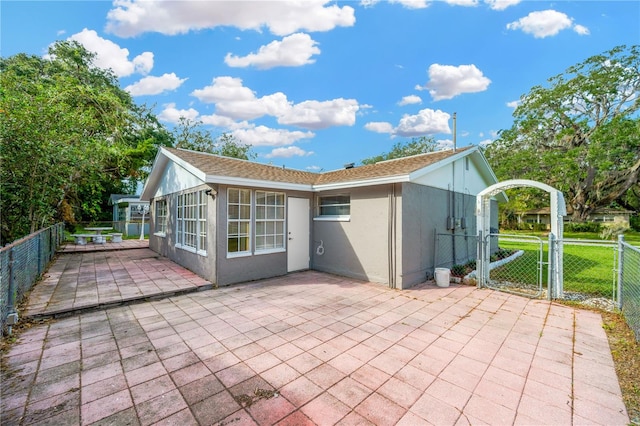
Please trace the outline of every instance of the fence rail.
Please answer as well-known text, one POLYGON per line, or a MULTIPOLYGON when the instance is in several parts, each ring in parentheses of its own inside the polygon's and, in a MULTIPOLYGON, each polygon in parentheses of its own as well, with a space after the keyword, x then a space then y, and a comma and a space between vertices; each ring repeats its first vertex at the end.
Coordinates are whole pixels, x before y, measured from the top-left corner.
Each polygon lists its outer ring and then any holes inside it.
POLYGON ((631 245, 627 244, 621 236, 618 242, 619 250, 618 273, 619 305, 626 320, 628 325, 634 332, 636 340, 640 342, 640 249, 631 245))
POLYGON ((32 287, 44 271, 55 254, 56 250, 64 240, 64 224, 60 223, 39 231, 14 242, 0 249, 0 326, 3 336, 8 329, 7 320, 8 316, 16 312, 16 307, 21 301, 24 296, 32 287))

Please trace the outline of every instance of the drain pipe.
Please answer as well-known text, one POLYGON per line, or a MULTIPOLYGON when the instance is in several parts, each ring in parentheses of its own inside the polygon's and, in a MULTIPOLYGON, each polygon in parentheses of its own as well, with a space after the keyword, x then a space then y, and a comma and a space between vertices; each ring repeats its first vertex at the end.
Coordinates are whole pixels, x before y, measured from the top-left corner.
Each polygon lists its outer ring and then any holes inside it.
POLYGON ((396 195, 395 185, 393 182, 389 193, 388 236, 388 252, 389 274, 389 288, 396 289, 396 266, 395 262, 396 258, 396 212, 397 214, 396 195))

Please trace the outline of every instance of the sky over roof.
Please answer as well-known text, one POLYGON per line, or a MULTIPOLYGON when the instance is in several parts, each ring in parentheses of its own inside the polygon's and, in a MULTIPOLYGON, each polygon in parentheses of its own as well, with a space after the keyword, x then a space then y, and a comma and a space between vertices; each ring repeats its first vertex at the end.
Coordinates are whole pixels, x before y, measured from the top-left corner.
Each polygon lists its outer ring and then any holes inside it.
POLYGON ((547 79, 588 58, 622 44, 640 43, 640 2, 630 1, 408 0, 384 1, 191 1, 117 0, 107 1, 1 1, 0 6, 0 53, 4 58, 19 53, 43 55, 55 40, 75 40, 97 53, 96 66, 112 69, 137 103, 151 105, 162 122, 171 128, 181 117, 202 121, 215 136, 225 132, 254 147, 260 162, 311 171, 330 170, 388 151, 397 142, 420 136, 433 136, 444 149, 452 146, 453 112, 457 113, 457 145, 462 146, 492 143, 499 130, 509 128, 518 99, 535 85, 545 85, 547 79))

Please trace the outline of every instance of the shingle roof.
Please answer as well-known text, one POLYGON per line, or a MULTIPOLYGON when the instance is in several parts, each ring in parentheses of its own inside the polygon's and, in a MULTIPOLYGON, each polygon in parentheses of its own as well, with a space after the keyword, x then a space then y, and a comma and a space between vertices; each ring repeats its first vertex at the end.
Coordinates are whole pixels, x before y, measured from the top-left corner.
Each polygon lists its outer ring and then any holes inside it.
POLYGON ((299 184, 316 185, 358 181, 398 176, 404 176, 471 148, 466 147, 455 150, 447 150, 384 161, 369 165, 320 173, 315 173, 280 167, 188 150, 169 148, 163 148, 209 176, 225 176, 245 179, 299 184))

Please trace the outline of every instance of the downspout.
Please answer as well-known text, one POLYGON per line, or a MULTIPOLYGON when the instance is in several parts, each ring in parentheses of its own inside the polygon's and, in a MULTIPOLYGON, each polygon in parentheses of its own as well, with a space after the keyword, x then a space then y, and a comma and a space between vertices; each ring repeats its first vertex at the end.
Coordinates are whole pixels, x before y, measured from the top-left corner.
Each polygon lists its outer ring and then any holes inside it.
POLYGON ((392 183, 389 195, 388 233, 388 252, 389 256, 388 260, 389 270, 389 288, 396 289, 396 219, 397 209, 395 185, 396 184, 392 183))
MULTIPOLYGON (((452 162, 452 192, 451 196, 452 198, 451 209, 452 227, 451 225, 452 239, 452 259, 454 265, 456 262, 456 250, 455 231, 456 225, 455 212, 456 214, 455 205, 455 161, 452 162)), ((457 136, 456 132, 457 124, 457 114, 455 111, 453 114, 453 152, 456 153, 457 136)))

